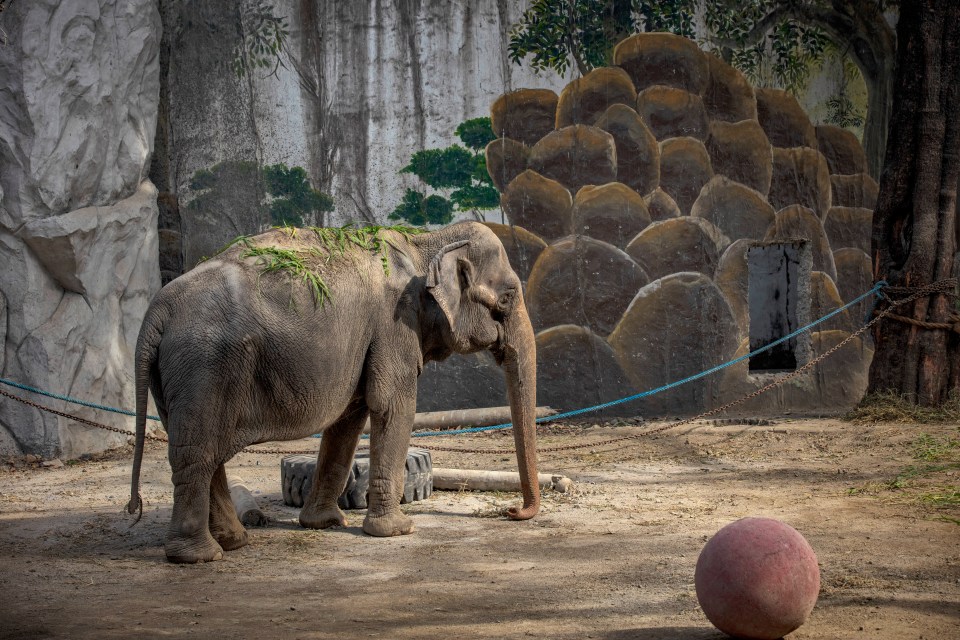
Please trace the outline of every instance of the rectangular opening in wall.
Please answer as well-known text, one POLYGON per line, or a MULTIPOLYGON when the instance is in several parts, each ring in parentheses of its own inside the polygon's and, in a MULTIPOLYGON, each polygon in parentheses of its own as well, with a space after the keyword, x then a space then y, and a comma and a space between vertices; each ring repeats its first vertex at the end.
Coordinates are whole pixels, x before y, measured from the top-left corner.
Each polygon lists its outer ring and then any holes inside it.
MULTIPOLYGON (((780 242, 759 244, 750 248, 747 253, 748 273, 749 347, 752 352, 790 334, 801 326, 801 276, 806 271, 801 268, 806 243, 802 240, 791 242, 780 242)), ((789 371, 796 370, 798 363, 798 337, 794 337, 749 359, 749 372, 756 373, 789 371)))

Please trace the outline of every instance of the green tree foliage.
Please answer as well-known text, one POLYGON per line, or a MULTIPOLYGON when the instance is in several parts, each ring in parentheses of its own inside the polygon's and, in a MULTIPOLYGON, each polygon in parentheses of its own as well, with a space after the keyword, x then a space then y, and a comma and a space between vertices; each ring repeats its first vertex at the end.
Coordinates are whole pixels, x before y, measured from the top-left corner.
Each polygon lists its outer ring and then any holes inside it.
POLYGON ((303 226, 304 215, 329 212, 335 207, 330 196, 311 187, 305 170, 301 167, 288 167, 283 163, 259 167, 255 162, 239 161, 229 161, 195 172, 188 187, 197 193, 186 207, 193 210, 214 210, 239 192, 258 194, 253 196, 274 225, 303 226))
POLYGON ((448 193, 448 195, 433 194, 429 195, 413 189, 407 189, 401 202, 388 217, 392 220, 405 220, 415 225, 435 224, 440 225, 452 222, 455 212, 491 209, 499 207, 499 195, 487 172, 484 153, 485 146, 495 138, 489 118, 476 118, 460 123, 455 132, 466 147, 457 144, 441 149, 431 149, 415 152, 412 156, 410 162, 401 172, 414 174, 430 188, 448 193))
POLYGON ((789 4, 821 5, 823 0, 584 0, 536 0, 510 33, 509 53, 511 60, 520 65, 525 61, 536 71, 551 69, 563 75, 573 59, 582 75, 595 67, 610 64, 614 45, 622 38, 639 31, 667 31, 694 39, 697 16, 701 16, 707 35, 701 44, 713 49, 746 74, 754 84, 762 84, 767 74, 783 87, 794 92, 801 90, 808 78, 812 63, 822 62, 827 37, 820 28, 808 25, 794 18, 791 12, 780 11, 789 4), (759 42, 754 42, 753 33, 759 26, 769 34, 759 42))
POLYGON ((274 15, 273 7, 265 0, 244 0, 237 6, 240 13, 239 25, 241 32, 241 41, 234 48, 230 65, 236 75, 241 77, 255 69, 273 67, 274 72, 282 64, 280 55, 289 34, 287 18, 274 15))

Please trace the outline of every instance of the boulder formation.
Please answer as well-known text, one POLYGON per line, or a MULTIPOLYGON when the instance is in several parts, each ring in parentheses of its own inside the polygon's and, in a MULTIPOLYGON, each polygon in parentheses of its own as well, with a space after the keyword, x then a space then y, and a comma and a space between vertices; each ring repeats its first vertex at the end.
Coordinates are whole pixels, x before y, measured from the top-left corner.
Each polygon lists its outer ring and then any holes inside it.
MULTIPOLYGON (((616 47, 612 67, 597 70, 563 88, 554 113, 554 130, 540 129, 520 143, 499 143, 517 162, 497 159, 491 171, 498 186, 520 169, 527 151, 526 170, 502 188, 502 204, 512 224, 546 243, 532 267, 517 265, 529 275, 526 298, 538 331, 538 343, 550 356, 539 393, 578 407, 609 399, 599 388, 580 393, 578 385, 598 377, 621 383, 621 372, 635 393, 722 363, 750 334, 748 250, 759 244, 804 242, 812 255, 808 281, 801 287, 803 319, 831 312, 869 288, 869 228, 877 193, 876 184, 863 170, 863 152, 854 136, 837 127, 815 126, 794 97, 785 91, 753 88, 743 74, 689 40, 671 34, 645 33, 627 38, 616 47), (606 336, 616 365, 596 342, 606 336), (597 356, 587 363, 576 351, 584 349, 597 356), (578 374, 571 381, 561 372, 576 367, 578 374)), ((871 356, 860 341, 849 357, 799 377, 796 390, 755 401, 760 406, 782 408, 813 406, 799 389, 815 390, 818 401, 830 400, 829 410, 853 405, 859 398, 871 356), (826 392, 827 381, 814 375, 838 376, 847 366, 855 383, 826 392)), ((697 383, 668 397, 622 407, 620 412, 688 413, 731 400, 735 391, 756 389, 764 377, 745 366, 734 367, 713 381, 697 383)), ((838 314, 798 351, 801 361, 821 346, 857 328, 863 309, 838 314)), ((548 122, 549 95, 542 95, 537 122, 548 122)), ((519 135, 501 118, 497 135, 519 135)), ((505 112, 499 100, 494 113, 505 112)))

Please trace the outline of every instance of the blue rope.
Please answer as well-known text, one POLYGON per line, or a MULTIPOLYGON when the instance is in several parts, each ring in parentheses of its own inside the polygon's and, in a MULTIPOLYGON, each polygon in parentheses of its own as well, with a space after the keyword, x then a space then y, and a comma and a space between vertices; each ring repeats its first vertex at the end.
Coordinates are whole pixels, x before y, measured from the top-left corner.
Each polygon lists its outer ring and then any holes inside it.
MULTIPOLYGON (((850 302, 815 321, 750 353, 702 372, 657 388, 619 399, 588 407, 539 418, 534 421, 540 423, 581 415, 585 413, 601 410, 612 406, 650 396, 702 378, 729 367, 770 349, 790 339, 835 316, 858 303, 871 295, 879 295, 879 291, 888 284, 884 281, 879 281, 873 288, 850 302)), ((411 434, 415 437, 426 437, 446 435, 455 435, 505 429, 512 427, 512 423, 504 423, 499 425, 430 432, 418 432, 411 434)))
MULTIPOLYGON (((124 415, 135 417, 137 413, 126 410, 115 408, 81 400, 67 396, 45 391, 12 381, 0 378, 0 383, 14 387, 25 391, 79 405, 124 415)), ((150 415, 146 415, 149 420, 160 421, 159 417, 150 415)))
MULTIPOLYGON (((815 321, 750 353, 692 376, 646 391, 630 396, 588 407, 535 419, 537 424, 589 413, 656 394, 702 378, 734 365, 783 343, 820 324, 846 310, 872 295, 876 296, 875 304, 880 298, 880 290, 888 285, 882 279, 869 291, 861 295, 850 302, 815 321)), ((134 417, 135 413, 130 411, 106 406, 81 400, 67 396, 49 392, 1 378, 0 383, 33 393, 83 406, 134 417)), ((490 426, 466 428, 452 430, 412 433, 413 437, 447 436, 507 429, 512 427, 512 422, 490 426)), ((147 415, 148 420, 160 421, 158 416, 147 415)), ((362 438, 370 438, 367 434, 362 438)))

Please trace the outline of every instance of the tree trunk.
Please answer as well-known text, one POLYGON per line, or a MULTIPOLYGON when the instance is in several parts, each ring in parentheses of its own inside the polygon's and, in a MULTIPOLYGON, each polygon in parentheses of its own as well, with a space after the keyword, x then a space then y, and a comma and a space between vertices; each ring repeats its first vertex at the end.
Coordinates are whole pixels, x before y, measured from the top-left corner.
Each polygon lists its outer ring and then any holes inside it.
MULTIPOLYGON (((873 224, 873 252, 876 276, 894 286, 919 287, 953 276, 957 246, 957 188, 960 177, 960 4, 953 0, 919 0, 901 4, 898 28, 898 51, 893 108, 879 196, 873 224)), ((960 333, 938 329, 932 330, 893 320, 883 320, 876 332, 876 351, 870 373, 869 392, 890 390, 902 393, 923 405, 936 405, 945 401, 951 392, 960 389, 960 379, 955 364, 960 358, 960 333)), ((955 297, 939 294, 923 297, 898 309, 897 313, 917 320, 944 323, 955 313, 955 297)))

